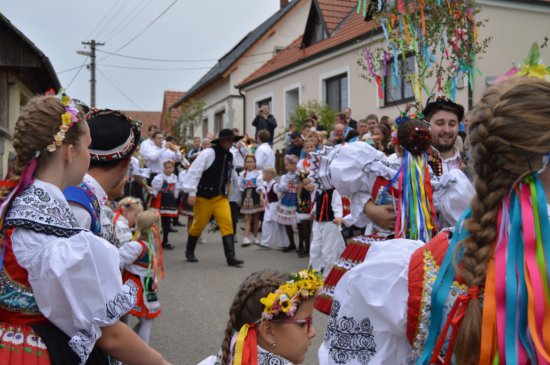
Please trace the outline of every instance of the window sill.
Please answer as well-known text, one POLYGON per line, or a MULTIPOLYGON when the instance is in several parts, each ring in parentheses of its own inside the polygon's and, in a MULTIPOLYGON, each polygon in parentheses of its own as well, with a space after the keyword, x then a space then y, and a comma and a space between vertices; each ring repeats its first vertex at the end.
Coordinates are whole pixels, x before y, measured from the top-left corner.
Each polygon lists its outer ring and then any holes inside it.
POLYGON ((390 102, 383 102, 385 103, 381 106, 379 107, 382 109, 388 107, 394 106, 415 101, 415 98, 413 97, 410 98, 402 99, 390 102))

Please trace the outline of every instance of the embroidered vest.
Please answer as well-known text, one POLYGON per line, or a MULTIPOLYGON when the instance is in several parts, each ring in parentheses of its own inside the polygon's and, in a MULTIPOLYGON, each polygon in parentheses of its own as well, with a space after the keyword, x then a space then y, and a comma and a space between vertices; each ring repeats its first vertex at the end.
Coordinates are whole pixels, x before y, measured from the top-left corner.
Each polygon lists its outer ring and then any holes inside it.
POLYGON ((269 203, 273 203, 278 201, 278 196, 273 190, 275 184, 273 184, 267 194, 267 199, 269 203))
POLYGON ((89 186, 82 182, 80 185, 67 187, 64 191, 64 195, 68 202, 78 204, 87 210, 90 215, 92 220, 90 229, 92 233, 98 236, 101 234, 101 227, 100 214, 101 210, 99 202, 97 198, 89 186))
POLYGON ((233 155, 219 146, 213 147, 215 154, 215 160, 209 168, 203 172, 197 188, 197 196, 209 199, 213 198, 219 195, 227 195, 227 187, 233 167, 232 162, 233 155))

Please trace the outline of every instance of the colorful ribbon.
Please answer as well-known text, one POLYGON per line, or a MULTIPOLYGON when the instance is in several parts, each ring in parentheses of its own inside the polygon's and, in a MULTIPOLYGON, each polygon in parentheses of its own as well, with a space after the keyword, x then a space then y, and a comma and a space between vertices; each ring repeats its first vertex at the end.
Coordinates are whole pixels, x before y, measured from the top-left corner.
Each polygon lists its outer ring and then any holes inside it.
POLYGON ((255 329, 255 324, 253 323, 251 324, 246 324, 242 326, 238 333, 236 342, 235 347, 235 354, 233 362, 233 365, 257 365, 257 337, 255 329))

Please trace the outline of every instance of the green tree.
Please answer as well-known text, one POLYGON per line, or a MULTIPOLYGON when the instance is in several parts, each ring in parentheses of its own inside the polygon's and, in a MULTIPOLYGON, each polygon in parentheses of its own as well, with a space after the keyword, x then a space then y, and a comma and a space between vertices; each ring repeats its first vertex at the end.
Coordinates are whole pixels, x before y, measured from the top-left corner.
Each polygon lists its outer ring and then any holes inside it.
POLYGON ((184 142, 189 138, 193 136, 187 136, 188 127, 191 126, 194 128, 200 124, 204 110, 205 102, 201 100, 196 100, 191 98, 179 106, 181 113, 180 117, 175 121, 172 127, 172 133, 179 141, 184 142))
POLYGON ((316 115, 318 118, 318 125, 322 126, 327 130, 331 130, 333 127, 335 118, 337 111, 333 110, 326 104, 322 104, 315 100, 311 100, 306 103, 301 104, 297 107, 294 113, 290 115, 291 122, 295 124, 298 131, 302 129, 303 125, 308 121, 311 116, 316 115))

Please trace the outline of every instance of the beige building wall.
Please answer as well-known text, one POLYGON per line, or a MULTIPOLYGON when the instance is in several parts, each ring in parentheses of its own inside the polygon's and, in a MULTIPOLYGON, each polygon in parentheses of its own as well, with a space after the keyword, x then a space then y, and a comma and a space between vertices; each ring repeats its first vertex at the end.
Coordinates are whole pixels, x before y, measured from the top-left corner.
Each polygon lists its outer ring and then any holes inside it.
MULTIPOLYGON (((274 28, 267 32, 259 43, 249 49, 242 59, 235 65, 227 71, 228 75, 192 98, 206 102, 202 121, 208 120, 208 133, 215 133, 215 115, 225 110, 222 128, 238 128, 242 133, 244 128, 243 107, 243 101, 235 86, 272 58, 278 50, 285 47, 301 35, 304 31, 307 18, 311 4, 311 0, 300 0, 301 3, 296 5, 274 28)), ((206 137, 202 123, 194 128, 194 135, 206 137)))
MULTIPOLYGON (((487 52, 477 64, 483 75, 475 75, 474 100, 478 100, 486 89, 486 78, 502 75, 513 67, 514 63, 522 64, 528 53, 532 43, 536 41, 540 46, 544 41, 544 37, 550 35, 550 6, 527 4, 520 4, 513 2, 489 0, 477 0, 484 7, 480 15, 482 19, 487 18, 488 22, 485 27, 480 30, 480 37, 486 37, 490 34, 493 38, 488 47, 487 52)), ((546 64, 550 64, 550 45, 540 50, 542 59, 546 64)))

